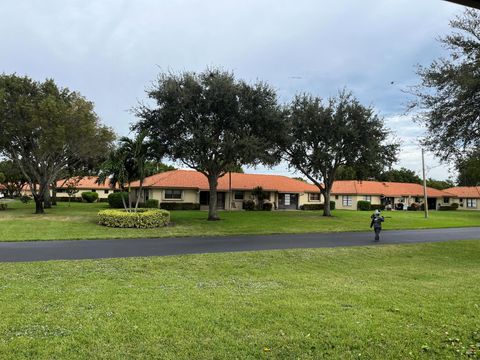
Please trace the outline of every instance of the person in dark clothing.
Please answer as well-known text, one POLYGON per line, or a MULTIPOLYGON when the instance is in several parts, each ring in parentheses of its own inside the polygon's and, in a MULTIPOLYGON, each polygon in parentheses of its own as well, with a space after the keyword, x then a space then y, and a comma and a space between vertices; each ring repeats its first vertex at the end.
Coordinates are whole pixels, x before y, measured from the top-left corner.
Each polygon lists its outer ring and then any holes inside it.
POLYGON ((384 222, 384 217, 381 215, 379 210, 375 210, 375 212, 371 217, 371 221, 370 228, 374 227, 373 228, 375 233, 375 241, 377 242, 379 241, 379 237, 382 227, 382 222, 384 222))

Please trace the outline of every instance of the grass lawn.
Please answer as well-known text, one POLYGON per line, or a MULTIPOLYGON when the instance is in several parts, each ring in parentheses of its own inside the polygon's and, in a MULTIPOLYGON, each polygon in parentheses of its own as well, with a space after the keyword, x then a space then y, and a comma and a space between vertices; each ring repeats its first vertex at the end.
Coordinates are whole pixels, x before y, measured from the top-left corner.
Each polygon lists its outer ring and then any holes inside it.
MULTIPOLYGON (((332 218, 326 218, 318 211, 236 212, 221 212, 222 221, 212 222, 206 221, 207 213, 199 211, 172 211, 171 218, 176 226, 157 229, 116 229, 104 227, 96 224, 96 215, 99 209, 108 208, 106 203, 72 203, 70 208, 66 202, 47 210, 47 215, 34 215, 34 204, 26 205, 16 201, 9 203, 8 211, 0 211, 0 241, 48 240, 57 239, 88 239, 154 237, 256 234, 349 231, 369 231, 370 212, 335 210, 332 218)), ((437 212, 432 211, 428 220, 424 219, 422 212, 384 212, 387 217, 384 229, 405 229, 480 226, 480 212, 466 211, 437 212)))
POLYGON ((409 245, 197 255, 169 257, 0 264, 0 359, 301 359, 434 359, 479 358, 480 334, 480 241, 453 242, 409 245))

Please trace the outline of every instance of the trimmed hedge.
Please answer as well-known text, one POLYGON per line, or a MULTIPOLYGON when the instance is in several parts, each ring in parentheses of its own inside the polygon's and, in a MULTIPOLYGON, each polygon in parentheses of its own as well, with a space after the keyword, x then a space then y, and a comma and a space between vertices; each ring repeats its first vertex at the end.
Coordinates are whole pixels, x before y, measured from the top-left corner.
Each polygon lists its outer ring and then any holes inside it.
POLYGON ((123 196, 126 203, 128 207, 129 196, 129 192, 117 192, 115 193, 110 193, 108 197, 108 201, 110 208, 113 208, 120 209, 124 208, 122 197, 123 196))
POLYGON ((448 211, 457 210, 458 208, 458 204, 454 203, 455 204, 445 206, 445 205, 440 206, 438 209, 440 211, 448 211))
POLYGON ((98 200, 98 193, 94 192, 82 192, 81 195, 82 199, 89 203, 92 203, 98 200))
POLYGON ((145 205, 146 208, 159 208, 159 200, 155 199, 151 199, 147 200, 147 201, 145 205))
POLYGON ((267 202, 262 204, 262 210, 265 211, 271 211, 273 207, 273 204, 269 202, 267 202))
POLYGON ((31 197, 27 195, 24 195, 20 197, 20 201, 25 204, 28 204, 32 199, 31 197))
MULTIPOLYGON (((312 211, 315 210, 323 210, 324 208, 324 204, 305 204, 300 206, 300 210, 312 211)), ((330 201, 330 210, 335 210, 335 201, 330 201)))
POLYGON ((166 226, 170 221, 170 214, 168 211, 157 209, 138 209, 137 212, 126 212, 125 210, 111 209, 103 210, 98 213, 98 224, 110 227, 125 228, 153 228, 166 226))
POLYGON ((243 201, 243 209, 247 211, 251 211, 255 210, 255 202, 252 200, 247 200, 243 201))
POLYGON ((200 204, 190 203, 184 203, 166 202, 160 204, 160 208, 166 210, 200 210, 200 204))
POLYGON ((370 211, 371 209, 371 205, 370 201, 360 200, 358 201, 357 202, 357 210, 364 211, 370 211))
POLYGON ((0 203, 0 211, 6 211, 8 207, 8 204, 6 203, 0 203))

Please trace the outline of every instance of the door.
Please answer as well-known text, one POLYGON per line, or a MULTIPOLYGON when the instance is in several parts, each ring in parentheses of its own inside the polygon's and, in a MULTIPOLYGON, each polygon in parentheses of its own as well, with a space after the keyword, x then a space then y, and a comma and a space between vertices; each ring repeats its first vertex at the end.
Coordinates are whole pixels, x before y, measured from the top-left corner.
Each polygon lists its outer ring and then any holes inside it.
POLYGON ((278 208, 281 209, 297 209, 298 207, 298 194, 288 193, 279 193, 278 196, 278 208))

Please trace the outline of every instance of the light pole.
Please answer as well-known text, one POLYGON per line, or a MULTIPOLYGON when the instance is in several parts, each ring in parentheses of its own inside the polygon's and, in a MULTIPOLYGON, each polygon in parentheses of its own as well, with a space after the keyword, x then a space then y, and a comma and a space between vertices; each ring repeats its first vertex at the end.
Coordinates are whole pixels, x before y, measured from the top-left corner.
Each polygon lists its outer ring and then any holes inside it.
POLYGON ((424 201, 424 207, 425 217, 427 220, 428 216, 428 206, 427 189, 426 184, 425 167, 424 154, 424 150, 422 147, 422 164, 423 182, 424 201))

